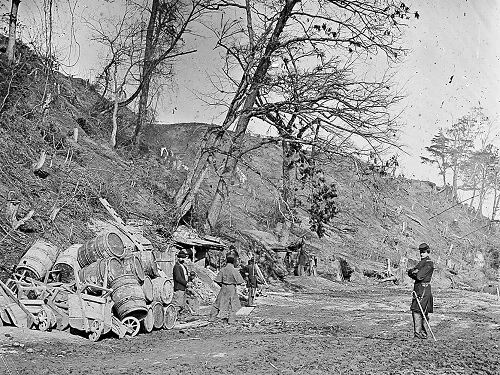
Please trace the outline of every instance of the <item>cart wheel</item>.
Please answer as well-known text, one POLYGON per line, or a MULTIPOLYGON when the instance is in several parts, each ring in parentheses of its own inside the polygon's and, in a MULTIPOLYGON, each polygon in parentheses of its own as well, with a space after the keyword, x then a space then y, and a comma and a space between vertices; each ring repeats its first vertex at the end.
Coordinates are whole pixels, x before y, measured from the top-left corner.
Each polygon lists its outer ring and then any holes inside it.
POLYGON ((166 329, 172 329, 174 326, 176 322, 177 318, 177 310, 175 306, 171 304, 170 304, 164 308, 164 321, 163 328, 166 329))
POLYGON ((52 318, 49 313, 46 309, 42 308, 38 313, 37 315, 38 321, 38 329, 41 331, 46 331, 50 329, 52 325, 52 318))
POLYGON ((91 331, 89 334, 89 340, 93 341, 94 342, 98 341, 103 331, 104 327, 104 322, 97 320, 93 320, 90 327, 91 331))
POLYGON ((126 335, 133 337, 137 335, 139 331, 140 327, 140 322, 137 318, 131 316, 127 317, 126 317, 120 322, 127 327, 127 331, 126 335))

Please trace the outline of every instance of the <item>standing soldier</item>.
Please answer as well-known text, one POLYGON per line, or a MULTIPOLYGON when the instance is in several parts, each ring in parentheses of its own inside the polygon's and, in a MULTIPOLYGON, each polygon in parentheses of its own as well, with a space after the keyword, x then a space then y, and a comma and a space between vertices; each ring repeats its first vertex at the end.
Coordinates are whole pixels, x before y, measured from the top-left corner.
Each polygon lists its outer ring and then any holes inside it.
POLYGON ((230 324, 235 322, 236 315, 235 314, 241 307, 237 291, 236 286, 244 283, 244 280, 240 273, 234 267, 235 260, 232 254, 228 254, 226 260, 226 264, 220 271, 214 280, 221 288, 213 305, 210 314, 209 321, 215 321, 218 316, 220 318, 226 323, 230 324))
POLYGON ((255 306, 254 301, 258 285, 258 277, 256 267, 254 261, 254 257, 248 260, 248 265, 244 269, 245 276, 248 292, 248 306, 255 306))
POLYGON ((429 318, 428 314, 433 312, 433 298, 430 283, 434 269, 434 265, 432 261, 429 257, 430 250, 428 245, 425 243, 421 243, 419 247, 421 261, 413 268, 408 270, 408 276, 415 280, 412 295, 412 303, 410 308, 412 313, 414 328, 414 338, 427 339, 427 328, 430 332, 430 327, 425 327, 425 323, 429 324, 429 318))

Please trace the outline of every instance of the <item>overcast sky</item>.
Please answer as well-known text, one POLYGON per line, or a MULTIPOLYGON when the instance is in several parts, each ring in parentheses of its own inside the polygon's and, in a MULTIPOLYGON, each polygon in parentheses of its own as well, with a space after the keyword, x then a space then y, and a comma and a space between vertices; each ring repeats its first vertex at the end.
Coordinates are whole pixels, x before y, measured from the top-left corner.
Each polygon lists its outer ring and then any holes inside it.
MULTIPOLYGON (((406 4, 421 15, 418 20, 412 20, 407 30, 405 44, 412 50, 400 67, 397 76, 399 83, 407 94, 401 119, 404 124, 402 141, 410 155, 399 153, 404 175, 411 178, 426 179, 440 182, 436 170, 422 166, 419 158, 424 152, 424 147, 430 145, 430 140, 440 127, 447 127, 470 110, 474 106, 482 106, 492 119, 500 115, 500 1, 492 0, 421 0, 406 4)), ((158 115, 159 120, 166 123, 185 122, 217 122, 224 116, 220 109, 208 107, 197 97, 211 89, 209 76, 216 73, 220 65, 219 52, 213 50, 213 42, 206 31, 207 38, 200 37, 193 41, 197 46, 198 52, 180 61, 176 69, 177 75, 175 88, 164 100, 158 115)), ((55 22, 59 25, 54 40, 59 43, 64 56, 69 56, 67 71, 84 78, 93 78, 101 65, 99 47, 89 41, 89 36, 83 24, 69 22, 66 11, 59 15, 55 22), (76 39, 71 39, 72 29, 76 39)), ((106 2, 102 0, 67 0, 72 4, 75 16, 96 16, 118 11, 124 6, 122 1, 106 2)), ((33 25, 40 16, 39 1, 26 0, 21 3, 20 18, 28 25, 33 25)), ((26 29, 22 32, 34 34, 36 30, 26 29)), ((255 131, 265 131, 265 129, 251 129, 255 131)))

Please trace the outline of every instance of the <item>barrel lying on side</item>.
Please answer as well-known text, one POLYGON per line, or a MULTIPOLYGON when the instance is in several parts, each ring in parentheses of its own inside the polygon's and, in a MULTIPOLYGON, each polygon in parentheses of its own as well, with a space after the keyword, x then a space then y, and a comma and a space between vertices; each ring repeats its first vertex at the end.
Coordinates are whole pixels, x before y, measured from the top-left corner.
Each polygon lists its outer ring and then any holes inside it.
POLYGON ((123 242, 120 236, 114 232, 106 232, 86 242, 78 251, 78 262, 82 268, 91 264, 100 259, 111 257, 121 258, 124 256, 125 250, 123 242))
POLYGON ((164 320, 164 313, 163 304, 160 302, 156 302, 156 301, 151 304, 151 305, 153 316, 154 323, 153 324, 155 329, 161 329, 163 328, 164 320))
POLYGON ((145 275, 150 276, 148 277, 154 278, 159 276, 158 268, 155 255, 153 251, 140 251, 142 252, 134 253, 139 255, 142 263, 145 275))
POLYGON ((152 279, 153 289, 153 300, 156 301, 161 302, 166 305, 172 301, 173 293, 173 282, 167 278, 160 277, 152 279))
POLYGON ((27 271, 31 273, 34 278, 41 280, 54 264, 59 254, 59 248, 43 238, 40 238, 35 241, 26 252, 20 260, 16 269, 18 272, 27 271))
POLYGON ((142 287, 146 301, 147 303, 151 303, 153 300, 153 284, 151 279, 149 276, 145 276, 144 281, 142 285, 142 287))
POLYGON ((138 281, 134 275, 127 274, 123 274, 114 279, 111 285, 112 292, 111 297, 114 303, 114 307, 116 314, 120 320, 128 316, 132 316, 140 320, 146 316, 148 311, 143 291, 138 281))
POLYGON ((140 257, 136 252, 125 257, 123 261, 124 273, 131 274, 135 276, 141 284, 145 278, 145 274, 142 262, 140 257))
MULTIPOLYGON (((112 258, 101 259, 81 269, 78 273, 81 282, 83 283, 92 284, 100 286, 104 286, 105 285, 104 281, 106 276, 106 267, 107 269, 107 275, 106 286, 109 287, 116 278, 123 274, 123 267, 120 260, 114 257, 110 257, 112 258)), ((89 288, 90 292, 99 293, 100 291, 99 289, 89 288)))

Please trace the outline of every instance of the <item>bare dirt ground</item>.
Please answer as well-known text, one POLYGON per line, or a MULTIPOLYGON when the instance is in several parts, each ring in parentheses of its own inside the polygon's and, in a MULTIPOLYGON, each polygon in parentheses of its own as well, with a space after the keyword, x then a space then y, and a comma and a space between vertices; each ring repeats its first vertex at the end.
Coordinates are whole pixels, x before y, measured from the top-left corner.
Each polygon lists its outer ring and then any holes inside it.
POLYGON ((500 303, 493 295, 457 290, 435 290, 435 312, 430 323, 438 341, 413 339, 411 318, 408 309, 412 290, 402 287, 334 283, 320 277, 288 278, 287 290, 271 287, 266 296, 258 298, 258 307, 247 317, 240 317, 235 325, 226 326, 215 324, 196 329, 160 331, 120 340, 111 335, 96 343, 92 343, 81 337, 59 332, 43 333, 0 326, 0 374, 241 374, 500 374, 500 303))

